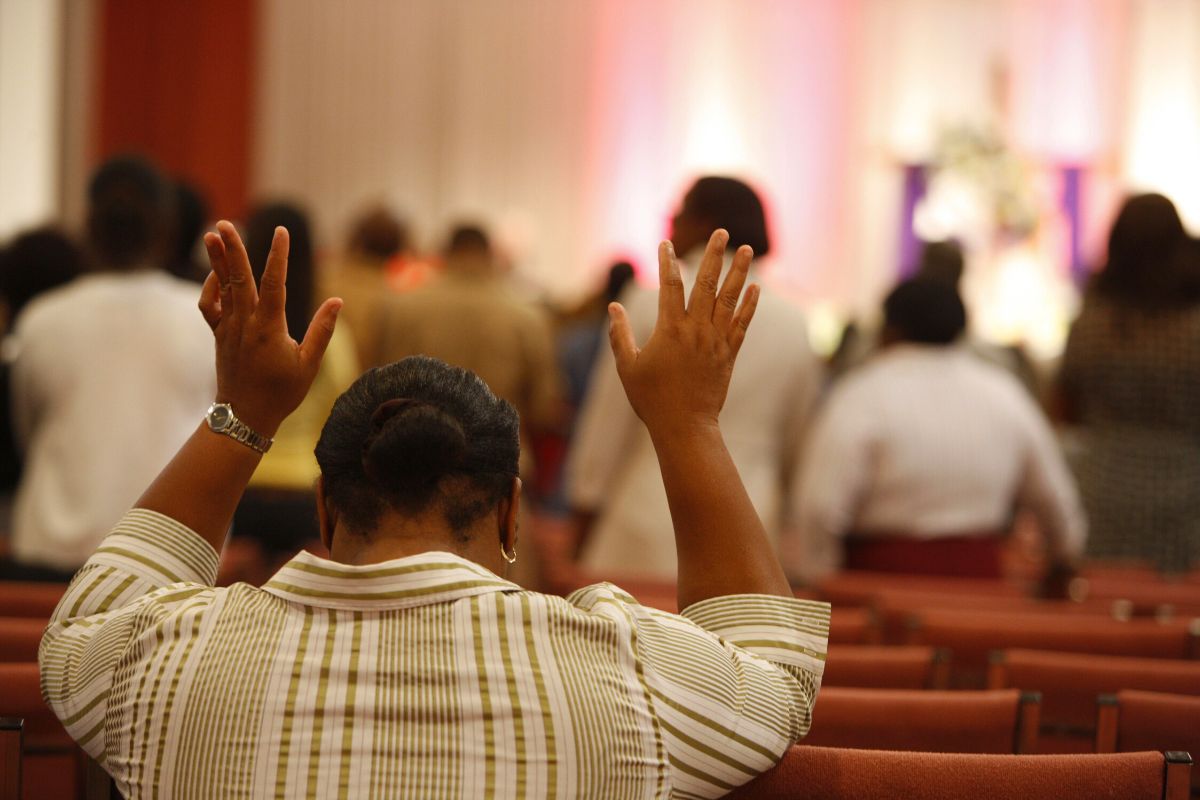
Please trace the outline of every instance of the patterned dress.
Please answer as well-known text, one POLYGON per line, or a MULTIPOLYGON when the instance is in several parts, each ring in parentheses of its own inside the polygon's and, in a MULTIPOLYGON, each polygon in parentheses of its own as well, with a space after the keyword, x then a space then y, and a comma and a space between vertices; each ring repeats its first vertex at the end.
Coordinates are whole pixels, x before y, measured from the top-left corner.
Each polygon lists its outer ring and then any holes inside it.
POLYGON ((1169 311, 1141 311, 1094 295, 1085 300, 1083 311, 1072 327, 1063 362, 1063 385, 1075 404, 1083 430, 1083 450, 1076 465, 1083 502, 1091 523, 1087 553, 1096 558, 1149 560, 1164 572, 1181 572, 1200 564, 1200 305, 1169 311))

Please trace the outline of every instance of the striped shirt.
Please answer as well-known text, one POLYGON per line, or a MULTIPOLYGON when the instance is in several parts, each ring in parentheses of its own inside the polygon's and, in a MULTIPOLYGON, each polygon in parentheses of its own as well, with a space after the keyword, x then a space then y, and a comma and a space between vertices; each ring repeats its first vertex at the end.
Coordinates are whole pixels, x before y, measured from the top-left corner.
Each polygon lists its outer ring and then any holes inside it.
POLYGON ((675 615, 646 608, 610 583, 588 587, 564 598, 529 592, 460 557, 436 551, 368 566, 342 565, 302 551, 260 589, 243 584, 213 589, 218 555, 194 531, 158 513, 133 509, 77 574, 52 619, 39 652, 44 697, 79 743, 108 769, 126 797, 212 798, 237 797, 606 798, 717 797, 772 766, 809 727, 827 646, 829 607, 822 603, 755 594, 704 600, 675 615))

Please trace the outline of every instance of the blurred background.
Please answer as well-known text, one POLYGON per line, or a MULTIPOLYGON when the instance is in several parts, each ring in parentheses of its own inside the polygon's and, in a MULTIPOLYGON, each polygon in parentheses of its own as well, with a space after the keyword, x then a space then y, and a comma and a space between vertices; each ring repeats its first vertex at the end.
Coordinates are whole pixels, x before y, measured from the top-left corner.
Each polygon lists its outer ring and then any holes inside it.
POLYGON ((776 244, 769 262, 773 281, 808 306, 813 344, 826 353, 836 344, 842 321, 871 308, 916 259, 918 240, 954 238, 966 245, 968 266, 963 288, 976 334, 1003 344, 1022 342, 1036 358, 1059 353, 1085 277, 1102 259, 1108 225, 1121 198, 1130 191, 1155 190, 1170 196, 1193 231, 1200 222, 1200 6, 1196 0, 492 0, 0 0, 0 240, 38 223, 81 226, 87 177, 108 155, 137 150, 202 191, 212 217, 242 217, 256 198, 283 196, 302 202, 312 214, 318 250, 339 247, 352 220, 372 204, 391 207, 407 221, 416 247, 434 248, 454 219, 486 221, 517 275, 549 298, 567 302, 595 284, 614 259, 629 258, 641 274, 686 186, 699 174, 731 174, 751 182, 765 197, 776 244))

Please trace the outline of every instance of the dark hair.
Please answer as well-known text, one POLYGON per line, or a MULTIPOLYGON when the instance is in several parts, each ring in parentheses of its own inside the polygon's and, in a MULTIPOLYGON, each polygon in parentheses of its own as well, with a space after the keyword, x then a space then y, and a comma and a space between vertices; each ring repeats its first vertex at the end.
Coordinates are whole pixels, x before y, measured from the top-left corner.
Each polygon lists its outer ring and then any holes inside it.
POLYGON ((207 273, 207 266, 200 267, 195 256, 197 242, 203 234, 208 220, 208 205, 202 193, 195 186, 178 179, 173 182, 175 222, 172 233, 173 244, 167 269, 173 275, 187 280, 202 281, 207 273))
POLYGON ((941 281, 924 278, 913 278, 900 283, 887 297, 884 304, 885 325, 905 341, 927 344, 942 345, 950 344, 961 335, 966 325, 966 311, 956 289, 941 281))
POLYGON ((446 253, 456 253, 469 251, 478 252, 486 252, 490 250, 490 239, 482 227, 475 225, 459 225, 452 230, 447 242, 446 253))
POLYGON ((1200 259, 1195 242, 1187 235, 1177 211, 1171 201, 1161 194, 1143 194, 1131 197, 1125 201, 1110 231, 1107 262, 1095 279, 1092 287, 1094 291, 1124 305, 1155 309, 1194 303, 1200 298, 1200 259))
POLYGON ((925 242, 915 272, 915 277, 938 281, 955 288, 959 285, 965 266, 964 256, 962 248, 955 240, 925 242))
POLYGON ((288 230, 290 239, 285 314, 289 334, 297 341, 302 341, 314 309, 315 266, 308 217, 298 206, 283 202, 261 205, 252 213, 247 225, 245 245, 256 281, 261 281, 276 227, 281 226, 288 230))
POLYGON ((634 279, 635 273, 633 265, 626 261, 620 261, 611 265, 607 275, 604 293, 605 303, 616 301, 628 283, 634 279))
POLYGON ((349 239, 349 250, 359 253, 380 261, 386 261, 409 247, 409 234, 403 222, 386 208, 377 207, 371 209, 364 214, 353 224, 349 239))
POLYGON ((478 375, 428 356, 414 356, 365 372, 336 402, 315 448, 327 495, 352 531, 369 535, 386 508, 409 514, 419 513, 438 501, 449 525, 460 534, 507 495, 518 472, 519 448, 517 413, 509 403, 496 397, 478 375))
POLYGON ((751 245, 756 257, 765 256, 770 252, 770 244, 763 205, 758 195, 748 184, 734 178, 710 176, 701 178, 694 183, 684 197, 684 212, 704 222, 710 229, 725 228, 730 236, 728 247, 732 250, 744 245, 751 245))
POLYGON ((103 266, 113 268, 124 268, 136 266, 153 258, 164 259, 167 254, 165 249, 173 223, 174 196, 170 185, 150 162, 140 157, 131 155, 113 158, 101 166, 93 175, 88 192, 89 203, 88 230, 90 243, 103 266))
POLYGON ((18 235, 4 251, 0 252, 0 295, 8 305, 11 322, 26 304, 42 293, 67 283, 84 271, 85 263, 83 251, 70 237, 53 228, 41 228, 18 235))

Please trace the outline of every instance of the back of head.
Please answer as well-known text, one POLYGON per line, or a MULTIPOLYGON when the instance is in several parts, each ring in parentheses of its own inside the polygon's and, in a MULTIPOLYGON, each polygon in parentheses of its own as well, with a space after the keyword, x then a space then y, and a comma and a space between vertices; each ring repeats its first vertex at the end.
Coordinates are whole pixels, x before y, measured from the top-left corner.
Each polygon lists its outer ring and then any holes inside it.
POLYGON ((197 244, 205 229, 208 219, 208 205, 204 197, 196 187, 182 180, 174 180, 173 185, 175 222, 173 227, 171 252, 167 269, 178 277, 190 280, 202 280, 208 268, 199 265, 195 256, 197 244))
POLYGON ((290 336, 298 341, 302 341, 314 308, 315 265, 308 216, 297 206, 284 202, 260 205, 252 213, 247 224, 245 244, 256 281, 261 281, 276 228, 282 226, 290 233, 285 315, 290 336))
POLYGON ((923 247, 920 260, 915 271, 917 277, 941 282, 957 289, 963 274, 965 263, 962 247, 952 240, 926 242, 923 247))
POLYGON ((478 375, 427 356, 414 356, 365 372, 336 402, 315 449, 327 496, 352 532, 369 537, 387 509, 413 516, 437 504, 450 526, 460 534, 509 493, 513 477, 518 476, 518 417, 512 406, 495 396, 478 375))
POLYGON ((383 263, 409 248, 409 234, 402 221, 386 208, 377 207, 371 209, 357 219, 352 226, 347 249, 355 255, 383 263))
POLYGON ((696 181, 685 196, 683 212, 701 222, 709 232, 718 228, 724 228, 730 235, 728 246, 731 251, 743 245, 752 247, 756 256, 765 256, 771 251, 763 204, 757 193, 743 181, 729 177, 707 176, 696 181))
POLYGON ((162 267, 167 259, 174 222, 174 194, 171 186, 151 163, 139 156, 120 156, 107 161, 93 174, 88 193, 89 201, 88 228, 89 240, 100 266, 110 269, 123 269, 148 265, 162 267))
POLYGON ((605 303, 616 301, 624 289, 635 278, 635 271, 633 265, 625 260, 613 264, 610 268, 607 275, 604 292, 605 303))
POLYGON ((947 345, 952 343, 964 332, 966 325, 966 311, 956 289, 940 281, 923 278, 913 278, 900 283, 886 298, 884 308, 886 333, 893 340, 932 345, 947 345))
POLYGON ((24 306, 38 295, 69 282, 85 270, 84 252, 70 237, 52 228, 42 228, 19 235, 0 256, 0 295, 8 307, 10 318, 15 318, 24 306))
POLYGON ((445 249, 446 256, 459 255, 488 255, 491 251, 490 238, 481 226, 471 224, 457 226, 450 232, 445 249))
POLYGON ((1179 215, 1172 202, 1161 194, 1143 194, 1129 198, 1121 208, 1110 232, 1107 262, 1093 284, 1095 291, 1121 304, 1149 308, 1159 308, 1196 302, 1200 297, 1200 260, 1196 256, 1196 248, 1185 231, 1179 215))

